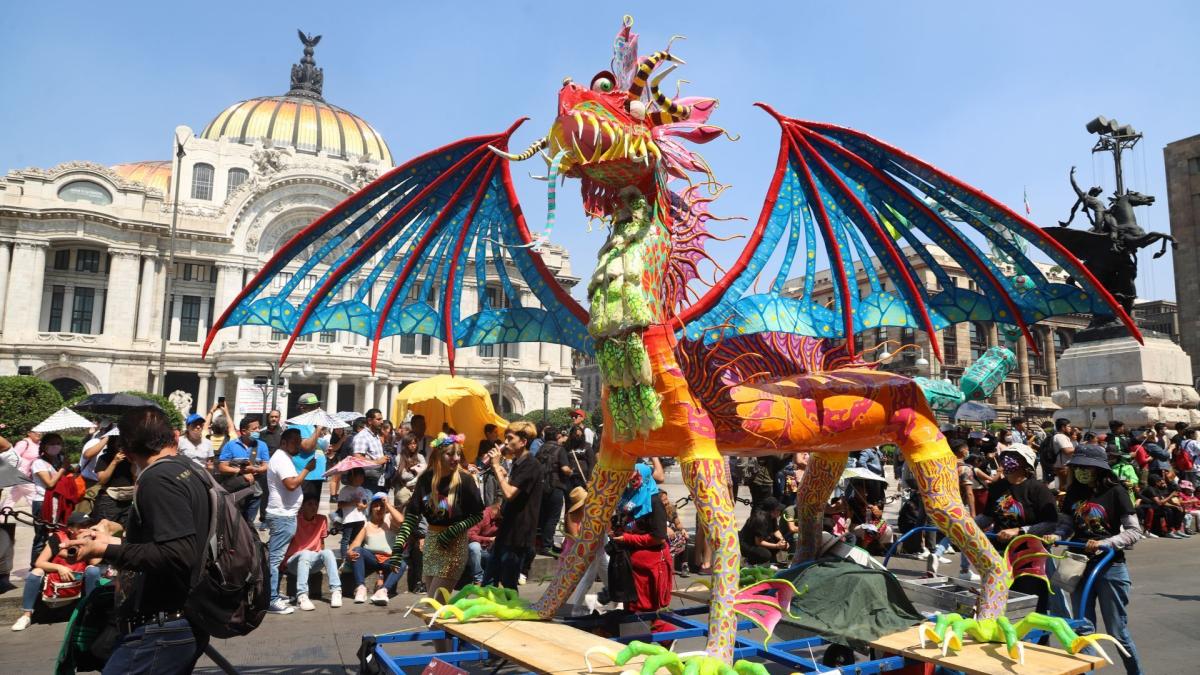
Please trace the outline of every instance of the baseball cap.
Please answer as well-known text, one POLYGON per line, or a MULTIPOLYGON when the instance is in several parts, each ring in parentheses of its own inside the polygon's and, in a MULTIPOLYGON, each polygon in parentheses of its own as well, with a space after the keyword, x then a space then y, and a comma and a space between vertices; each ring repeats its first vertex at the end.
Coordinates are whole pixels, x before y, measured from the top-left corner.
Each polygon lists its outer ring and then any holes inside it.
POLYGON ((316 405, 320 403, 319 397, 313 393, 303 393, 298 399, 298 403, 301 405, 316 405))
POLYGON ((586 417, 586 413, 581 409, 576 409, 572 411, 571 415, 573 416, 577 416, 586 417))
POLYGON ((387 493, 383 492, 375 492, 371 499, 372 503, 379 500, 386 500, 388 497, 387 493))
POLYGON ((204 417, 196 413, 192 413, 187 417, 185 422, 185 426, 191 426, 196 423, 205 421, 204 417))

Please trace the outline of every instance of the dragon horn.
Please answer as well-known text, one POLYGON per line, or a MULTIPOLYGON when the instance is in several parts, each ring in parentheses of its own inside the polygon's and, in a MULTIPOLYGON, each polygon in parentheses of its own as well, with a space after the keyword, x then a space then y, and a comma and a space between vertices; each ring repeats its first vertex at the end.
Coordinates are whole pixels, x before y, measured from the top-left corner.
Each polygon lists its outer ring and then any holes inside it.
POLYGON ((678 105, 659 91, 659 83, 677 67, 673 65, 665 70, 650 81, 650 89, 652 97, 662 111, 666 113, 669 117, 671 122, 687 119, 691 114, 691 107, 678 105))
POLYGON ((663 59, 668 60, 678 63, 684 63, 682 60, 666 51, 657 51, 645 58, 638 67, 628 91, 630 97, 635 99, 640 97, 646 85, 647 80, 654 69, 663 59))
POLYGON ((524 151, 519 154, 513 154, 499 149, 489 144, 488 148, 497 155, 508 159, 512 161, 523 161, 532 157, 548 145, 548 137, 543 137, 535 141, 524 151))

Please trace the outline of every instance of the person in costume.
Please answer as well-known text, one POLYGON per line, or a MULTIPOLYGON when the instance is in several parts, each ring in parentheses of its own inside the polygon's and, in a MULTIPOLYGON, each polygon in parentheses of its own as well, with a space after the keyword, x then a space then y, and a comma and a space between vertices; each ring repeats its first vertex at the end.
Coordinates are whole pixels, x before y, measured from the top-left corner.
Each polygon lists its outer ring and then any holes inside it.
POLYGON ((428 468, 418 478, 405 510, 405 518, 395 538, 388 564, 395 568, 401 567, 401 558, 409 538, 424 517, 428 525, 423 560, 423 582, 429 597, 437 599, 438 588, 452 589, 462 575, 468 559, 468 530, 482 519, 484 506, 475 479, 461 467, 465 435, 440 433, 432 442, 428 468))
POLYGON ((1073 481, 1063 501, 1064 512, 1074 520, 1074 540, 1086 542, 1086 552, 1093 557, 1085 576, 1100 558, 1101 548, 1115 548, 1116 554, 1110 567, 1097 577, 1089 606, 1079 607, 1082 586, 1076 590, 1073 600, 1077 610, 1095 625, 1097 603, 1104 620, 1105 628, 1127 651, 1122 656, 1128 675, 1139 675, 1143 672, 1128 625, 1128 606, 1132 585, 1124 552, 1142 538, 1142 531, 1127 490, 1109 467, 1103 450, 1089 444, 1078 448, 1066 465, 1072 470, 1073 481))

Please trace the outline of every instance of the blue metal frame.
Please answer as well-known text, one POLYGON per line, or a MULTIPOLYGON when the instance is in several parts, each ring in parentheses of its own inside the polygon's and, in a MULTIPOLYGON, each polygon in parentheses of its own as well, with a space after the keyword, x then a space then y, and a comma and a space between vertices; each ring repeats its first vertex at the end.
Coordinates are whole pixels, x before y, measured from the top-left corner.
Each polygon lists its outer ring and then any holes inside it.
MULTIPOLYGON (((1110 567, 1116 554, 1116 549, 1109 547, 1101 547, 1102 555, 1097 564, 1091 566, 1091 571, 1085 580, 1079 603, 1074 605, 1072 609, 1075 617, 1079 618, 1083 616, 1083 609, 1089 606, 1096 579, 1110 567)), ((939 528, 932 526, 921 526, 910 530, 897 539, 889 548, 884 557, 882 564, 886 567, 893 556, 903 542, 916 534, 931 531, 940 532, 939 528)), ((1072 541, 1059 541, 1054 544, 1072 549, 1082 549, 1086 548, 1086 542, 1072 541)), ((995 539, 995 534, 988 533, 989 539, 995 539)))

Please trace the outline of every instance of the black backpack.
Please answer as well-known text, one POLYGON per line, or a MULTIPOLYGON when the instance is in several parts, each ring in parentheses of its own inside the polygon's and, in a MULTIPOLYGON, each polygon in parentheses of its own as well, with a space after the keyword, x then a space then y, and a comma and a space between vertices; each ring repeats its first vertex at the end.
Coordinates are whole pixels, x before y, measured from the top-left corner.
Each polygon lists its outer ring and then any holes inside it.
POLYGON ((200 554, 200 563, 194 570, 189 596, 185 606, 185 613, 190 622, 214 637, 223 639, 246 635, 257 628, 265 616, 270 601, 267 549, 256 532, 246 521, 234 498, 205 471, 196 471, 205 483, 208 491, 211 511, 209 532, 200 554))
POLYGON ((1057 433, 1047 433, 1038 450, 1039 461, 1042 467, 1053 467, 1057 460, 1057 451, 1054 445, 1054 438, 1057 433))
MULTIPOLYGON (((221 486, 205 470, 193 470, 193 474, 201 479, 208 493, 210 508, 209 528, 200 550, 198 563, 193 570, 189 594, 184 607, 185 616, 193 626, 213 637, 224 639, 246 635, 258 627, 265 616, 269 601, 267 549, 243 516, 233 496, 221 486)), ((197 466, 185 459, 192 468, 197 466)))

